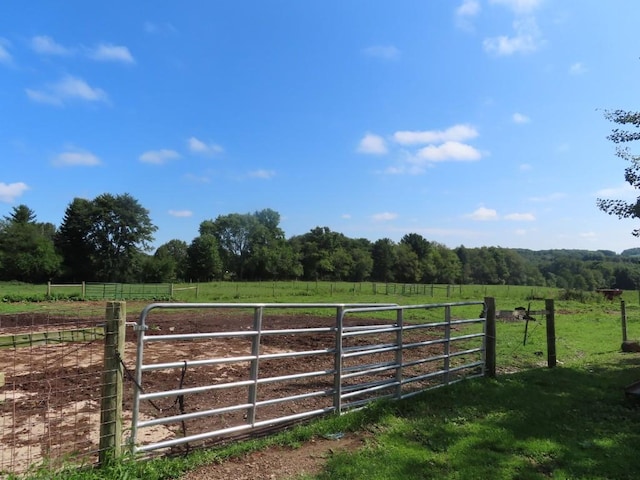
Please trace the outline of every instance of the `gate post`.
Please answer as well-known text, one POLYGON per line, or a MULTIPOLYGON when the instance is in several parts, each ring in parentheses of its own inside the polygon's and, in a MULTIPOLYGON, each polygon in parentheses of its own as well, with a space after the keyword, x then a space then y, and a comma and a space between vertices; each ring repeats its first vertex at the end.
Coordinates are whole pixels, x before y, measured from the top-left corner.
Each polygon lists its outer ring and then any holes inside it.
POLYGON ((122 424, 123 374, 121 360, 124 355, 125 327, 126 317, 126 301, 113 301, 106 304, 104 363, 102 375, 100 431, 99 446, 99 464, 104 465, 121 454, 122 424))
POLYGON ((486 322, 485 329, 485 369, 487 377, 496 378, 496 313, 495 298, 491 297, 485 297, 485 318, 486 322))
POLYGON ((555 319, 555 314, 554 299, 547 299, 545 302, 546 315, 547 345, 547 356, 548 368, 554 368, 557 362, 556 353, 555 319))

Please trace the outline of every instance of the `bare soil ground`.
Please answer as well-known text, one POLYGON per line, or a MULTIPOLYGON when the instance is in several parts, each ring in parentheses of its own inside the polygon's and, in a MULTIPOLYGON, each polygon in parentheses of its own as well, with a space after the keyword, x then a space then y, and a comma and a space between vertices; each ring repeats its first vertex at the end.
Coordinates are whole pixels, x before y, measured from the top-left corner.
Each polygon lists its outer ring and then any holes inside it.
POLYGON ((311 475, 320 473, 324 464, 329 458, 337 453, 355 451, 365 446, 369 436, 365 434, 348 434, 338 440, 319 438, 306 443, 297 448, 290 448, 274 447, 249 454, 245 456, 227 461, 223 463, 206 465, 183 476, 180 480, 281 480, 291 478, 304 474, 311 475))
MULTIPOLYGON (((89 342, 56 344, 1 350, 0 372, 5 374, 5 383, 0 389, 0 471, 18 471, 46 457, 57 459, 67 456, 77 456, 87 462, 95 462, 98 442, 103 342, 99 339, 89 342)), ((318 464, 319 460, 337 448, 354 448, 362 443, 361 439, 347 438, 338 441, 320 439, 303 449, 287 451, 270 450, 219 466, 214 466, 186 477, 207 479, 278 478, 318 464)), ((278 377, 299 373, 326 371, 326 375, 300 380, 286 380, 258 385, 258 401, 333 389, 333 354, 319 355, 261 361, 259 365, 260 378, 278 377)), ((178 313, 153 313, 148 317, 149 335, 243 331, 252 329, 254 315, 235 311, 185 311, 178 313)), ((142 387, 145 393, 250 380, 251 361, 197 367, 164 369, 144 373, 142 387)), ((242 337, 145 343, 144 363, 148 364, 251 355, 251 337, 242 337)), ((248 401, 247 385, 175 397, 171 396, 141 403, 141 419, 150 419, 227 407, 248 401)), ((143 444, 247 424, 247 408, 224 414, 140 429, 136 443, 143 444)), ((261 354, 331 349, 336 342, 332 333, 291 334, 263 335, 260 342, 261 354)), ((96 319, 55 319, 32 315, 0 318, 0 335, 28 330, 76 328, 96 325, 96 319)), ((332 396, 310 396, 263 406, 254 413, 257 421, 332 407, 332 396)), ((263 329, 279 330, 291 328, 332 327, 336 320, 329 314, 325 317, 297 314, 272 314, 268 313, 263 320, 263 329)), ((124 363, 131 374, 135 370, 136 333, 128 327, 124 363)), ((134 382, 127 376, 124 395, 125 429, 130 427, 134 382)), ((348 345, 383 344, 394 341, 391 334, 381 334, 366 338, 354 337, 348 345)), ((190 448, 228 441, 234 436, 227 435, 171 449, 169 453, 181 453, 190 448)), ((442 345, 412 349, 409 356, 417 358, 442 354, 442 345)), ((393 360, 393 352, 367 357, 366 362, 385 362, 393 360)), ((441 362, 413 368, 415 372, 441 368, 441 362)), ((364 360, 356 358, 345 366, 352 366, 364 360)), ((359 319, 359 324, 381 322, 359 319)), ((427 338, 423 333, 416 336, 423 340, 427 338)), ((415 384, 416 389, 425 385, 415 384)))

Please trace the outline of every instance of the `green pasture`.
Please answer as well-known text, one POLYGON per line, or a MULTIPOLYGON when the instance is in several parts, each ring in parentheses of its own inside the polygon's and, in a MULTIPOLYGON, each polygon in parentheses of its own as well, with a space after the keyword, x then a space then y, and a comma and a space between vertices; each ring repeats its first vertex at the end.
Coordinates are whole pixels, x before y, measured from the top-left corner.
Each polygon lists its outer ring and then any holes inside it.
MULTIPOLYGON (((212 283, 199 285, 198 302, 369 302, 415 304, 479 300, 486 296, 495 296, 498 311, 522 306, 536 312, 545 308, 544 298, 554 298, 557 358, 558 366, 552 370, 546 367, 547 339, 545 315, 535 314, 525 330, 525 321, 497 321, 497 378, 473 380, 434 390, 401 402, 383 403, 340 417, 331 417, 270 437, 197 452, 185 457, 137 462, 125 459, 102 470, 79 470, 71 468, 57 475, 47 470, 34 471, 28 478, 75 479, 81 480, 117 478, 162 480, 176 477, 205 463, 222 461, 275 445, 303 449, 306 441, 340 431, 368 438, 360 451, 326 456, 323 472, 316 476, 300 476, 296 480, 357 479, 377 480, 390 479, 637 479, 640 444, 640 401, 625 396, 624 387, 640 379, 640 353, 621 353, 621 299, 610 301, 595 293, 577 292, 567 297, 566 292, 536 287, 478 286, 449 287, 437 286, 411 291, 398 285, 383 291, 369 283, 356 284, 319 282, 212 283)), ((640 307, 637 291, 624 292, 629 339, 640 339, 640 307)), ((61 308, 70 302, 46 302, 42 304, 18 304, 24 311, 33 308, 61 308)), ((195 301, 195 291, 184 290, 174 300, 195 301)), ((127 303, 128 312, 143 307, 146 302, 127 303)), ((47 286, 15 286, 25 291, 47 286)), ((15 308, 16 304, 3 302, 0 309, 15 308)))
MULTIPOLYGON (((422 303, 426 301, 446 301, 477 300, 488 296, 511 301, 523 302, 548 298, 559 298, 565 295, 584 300, 604 300, 602 296, 594 292, 574 291, 567 292, 556 288, 535 286, 406 284, 373 282, 281 281, 241 282, 220 282, 203 283, 145 284, 124 284, 116 291, 117 298, 111 298, 115 289, 99 287, 113 284, 87 284, 87 300, 124 300, 141 298, 127 298, 128 292, 143 292, 145 296, 150 292, 164 292, 167 285, 171 285, 173 300, 184 302, 323 302, 387 302, 391 299, 399 299, 406 303, 422 303)), ((82 300, 82 287, 78 284, 61 285, 55 283, 51 288, 51 299, 47 298, 48 288, 46 284, 37 285, 18 282, 0 282, 0 303, 21 302, 25 303, 50 300, 82 300)), ((640 303, 640 292, 625 291, 622 298, 629 302, 640 303)))

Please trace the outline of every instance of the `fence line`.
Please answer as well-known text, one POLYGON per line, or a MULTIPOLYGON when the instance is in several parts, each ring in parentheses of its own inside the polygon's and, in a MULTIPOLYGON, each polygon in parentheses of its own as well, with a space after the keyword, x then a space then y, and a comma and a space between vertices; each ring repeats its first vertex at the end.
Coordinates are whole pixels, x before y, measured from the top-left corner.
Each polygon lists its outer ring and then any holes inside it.
POLYGON ((47 284, 47 294, 46 292, 47 297, 51 297, 54 288, 81 288, 81 298, 85 299, 86 293, 86 285, 84 281, 79 284, 54 284, 49 281, 47 284))
POLYGON ((410 297, 414 296, 457 300, 500 296, 504 291, 517 290, 524 299, 541 300, 545 298, 556 297, 562 292, 558 289, 549 287, 455 284, 432 284, 381 282, 293 281, 266 281, 189 283, 139 283, 135 284, 86 282, 74 284, 58 284, 48 283, 46 287, 47 296, 52 297, 58 289, 62 289, 68 292, 75 288, 74 295, 84 299, 166 301, 178 297, 185 301, 192 301, 203 297, 211 301, 237 301, 242 298, 291 298, 306 296, 328 295, 330 297, 348 295, 352 298, 374 295, 410 297))
MULTIPOLYGON (((29 466, 47 460, 53 469, 64 462, 104 463, 117 453, 122 441, 121 423, 133 417, 130 441, 135 453, 151 452, 268 428, 324 414, 358 408, 378 398, 407 398, 422 391, 481 375, 495 376, 495 299, 488 297, 481 301, 400 306, 388 304, 217 304, 148 304, 135 325, 136 347, 131 332, 125 349, 123 330, 126 323, 125 302, 107 302, 107 311, 74 307, 74 311, 0 315, 0 474, 24 472, 29 466), (334 317, 309 313, 324 309, 336 310, 334 317), (125 367, 135 364, 135 375, 125 367), (181 315, 161 315, 168 310, 181 315)), ((546 300, 544 310, 529 313, 546 315, 548 367, 556 366, 553 300, 546 300)))

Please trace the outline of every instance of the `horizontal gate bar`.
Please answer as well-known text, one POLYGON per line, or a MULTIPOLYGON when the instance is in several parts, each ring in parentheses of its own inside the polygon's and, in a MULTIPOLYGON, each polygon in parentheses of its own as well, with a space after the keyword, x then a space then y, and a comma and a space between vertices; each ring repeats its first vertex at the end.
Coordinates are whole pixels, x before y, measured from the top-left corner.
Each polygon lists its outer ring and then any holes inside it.
POLYGON ((326 414, 335 411, 335 407, 327 407, 327 408, 315 410, 298 414, 257 422, 253 425, 243 425, 206 433, 187 436, 175 439, 158 442, 137 447, 135 447, 135 452, 142 452, 171 447, 187 443, 204 440, 228 434, 241 432, 255 428, 267 427, 290 422, 301 419, 314 417, 326 414))
MULTIPOLYGON (((142 365, 141 371, 147 371, 176 368, 182 368, 191 366, 195 367, 222 364, 246 362, 256 360, 258 357, 253 355, 236 357, 220 357, 213 359, 193 360, 170 362, 165 363, 142 365)), ((303 351, 299 352, 290 352, 267 354, 263 354, 259 356, 260 360, 266 360, 286 358, 291 358, 335 353, 335 348, 327 348, 327 349, 303 351)))

